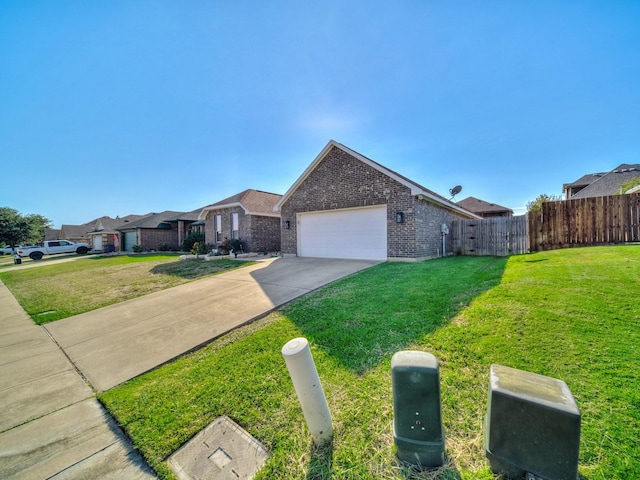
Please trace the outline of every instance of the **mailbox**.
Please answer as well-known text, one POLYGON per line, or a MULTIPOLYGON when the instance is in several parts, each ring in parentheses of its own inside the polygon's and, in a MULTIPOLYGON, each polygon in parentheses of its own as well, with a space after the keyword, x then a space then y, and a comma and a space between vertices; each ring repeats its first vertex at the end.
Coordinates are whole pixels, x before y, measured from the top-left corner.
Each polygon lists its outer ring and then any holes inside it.
POLYGON ((411 464, 420 469, 440 467, 444 462, 444 448, 445 438, 441 412, 439 369, 437 358, 429 353, 418 351, 402 351, 395 353, 391 361, 394 417, 393 424, 393 435, 399 461, 411 464))

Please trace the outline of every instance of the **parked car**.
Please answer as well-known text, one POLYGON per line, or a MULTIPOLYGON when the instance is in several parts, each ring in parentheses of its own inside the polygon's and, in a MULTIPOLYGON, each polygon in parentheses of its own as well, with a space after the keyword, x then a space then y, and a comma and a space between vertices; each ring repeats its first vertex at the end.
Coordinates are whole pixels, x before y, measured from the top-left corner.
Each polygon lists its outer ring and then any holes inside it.
POLYGON ((21 257, 29 256, 32 260, 40 260, 46 254, 74 253, 85 254, 89 252, 92 248, 86 243, 79 243, 63 240, 58 240, 54 241, 44 241, 41 246, 23 247, 18 247, 15 252, 21 257))
POLYGON ((0 248, 0 254, 5 255, 5 254, 8 255, 12 254, 12 248, 8 246, 0 248))

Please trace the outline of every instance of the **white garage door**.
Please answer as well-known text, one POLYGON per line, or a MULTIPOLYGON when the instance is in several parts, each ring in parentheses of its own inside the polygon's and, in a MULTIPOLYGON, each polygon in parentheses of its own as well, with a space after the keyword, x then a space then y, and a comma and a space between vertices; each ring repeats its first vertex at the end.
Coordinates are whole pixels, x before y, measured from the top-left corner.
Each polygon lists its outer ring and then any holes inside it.
POLYGON ((337 210, 298 214, 298 255, 306 257, 337 258, 387 260, 387 206, 381 206, 353 209, 337 210))

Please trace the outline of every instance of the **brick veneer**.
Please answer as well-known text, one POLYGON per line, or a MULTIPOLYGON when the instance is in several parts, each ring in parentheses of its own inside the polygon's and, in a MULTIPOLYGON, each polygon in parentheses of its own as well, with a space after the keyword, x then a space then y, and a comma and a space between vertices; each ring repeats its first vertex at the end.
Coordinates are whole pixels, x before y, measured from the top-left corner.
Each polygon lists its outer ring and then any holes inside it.
MULTIPOLYGON (((425 200, 420 200, 411 194, 411 189, 341 149, 334 146, 317 165, 314 169, 281 206, 282 226, 287 220, 291 223, 289 229, 282 228, 282 254, 297 254, 297 230, 296 213, 349 208, 387 204, 387 255, 389 259, 407 260, 429 258, 441 255, 442 239, 440 227, 442 223, 450 225, 453 218, 463 218, 452 211, 425 200), (395 215, 398 210, 404 213, 404 222, 400 224, 395 223, 395 215)), ((451 251, 450 236, 447 236, 447 251, 451 251)))
POLYGON ((280 218, 257 215, 247 215, 242 207, 235 207, 208 211, 205 218, 205 241, 214 245, 221 243, 216 241, 215 236, 215 215, 221 215, 222 242, 225 238, 231 238, 231 216, 234 212, 238 214, 239 228, 239 238, 244 244, 247 252, 261 252, 265 251, 274 252, 280 251, 280 218))
POLYGON ((182 246, 177 245, 177 238, 178 234, 177 229, 177 224, 172 223, 170 229, 150 229, 144 228, 138 229, 138 243, 144 251, 154 250, 158 250, 161 245, 168 245, 172 248, 177 248, 182 246))

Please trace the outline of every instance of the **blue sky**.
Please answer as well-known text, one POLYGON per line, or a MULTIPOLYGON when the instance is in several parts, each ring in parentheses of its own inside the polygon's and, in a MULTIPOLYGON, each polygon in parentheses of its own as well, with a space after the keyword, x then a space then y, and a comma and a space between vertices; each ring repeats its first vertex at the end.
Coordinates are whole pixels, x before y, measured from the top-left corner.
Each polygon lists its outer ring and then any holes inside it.
POLYGON ((314 2, 256 1, 0 1, 0 205, 47 216, 57 225, 83 223, 99 217, 168 210, 191 211, 249 188, 284 194, 331 138, 441 194, 459 183, 463 188, 457 199, 473 196, 523 212, 526 203, 542 193, 560 194, 562 185, 588 173, 610 170, 622 163, 640 163, 640 1, 331 1, 314 2))

